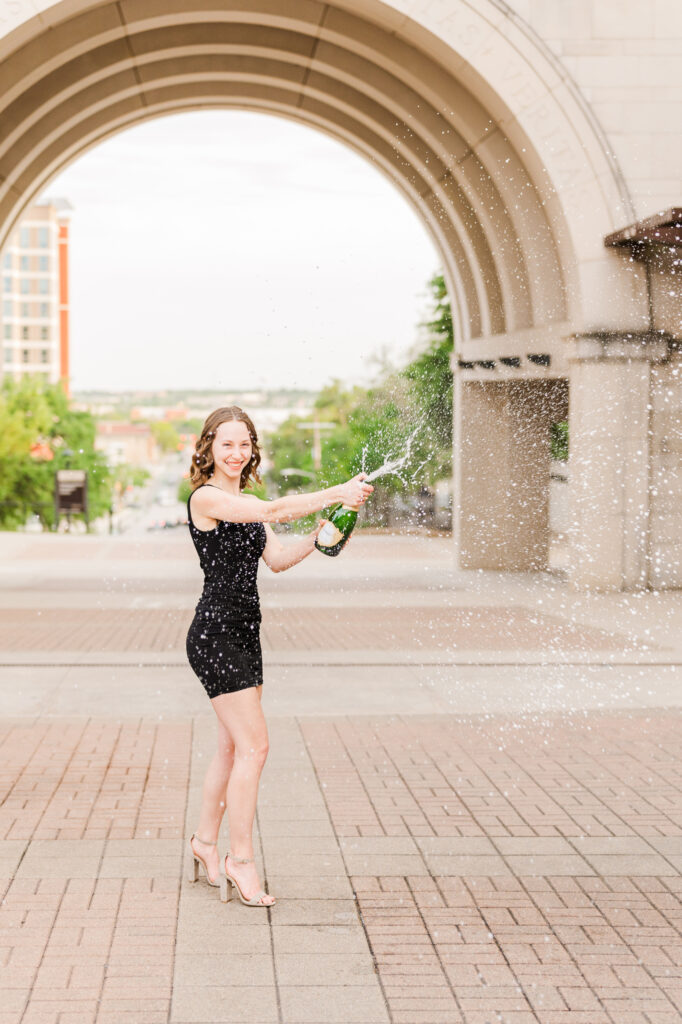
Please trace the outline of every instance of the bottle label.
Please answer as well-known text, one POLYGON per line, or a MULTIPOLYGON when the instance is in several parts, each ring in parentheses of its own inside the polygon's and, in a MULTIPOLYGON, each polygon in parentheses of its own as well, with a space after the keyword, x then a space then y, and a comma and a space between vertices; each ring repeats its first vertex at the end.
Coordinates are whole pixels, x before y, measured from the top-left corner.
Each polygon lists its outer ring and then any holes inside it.
POLYGON ((331 522, 327 522, 318 535, 317 540, 319 545, 332 547, 342 539, 343 533, 331 522))

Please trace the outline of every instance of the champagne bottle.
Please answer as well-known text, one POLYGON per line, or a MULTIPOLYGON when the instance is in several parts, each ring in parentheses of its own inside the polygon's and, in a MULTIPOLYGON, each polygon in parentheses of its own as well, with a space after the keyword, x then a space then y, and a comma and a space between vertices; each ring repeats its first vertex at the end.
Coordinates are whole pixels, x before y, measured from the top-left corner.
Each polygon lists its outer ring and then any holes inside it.
POLYGON ((331 556, 338 555, 348 540, 357 521, 358 507, 345 504, 336 504, 330 511, 327 522, 320 531, 315 541, 315 547, 324 554, 331 556))

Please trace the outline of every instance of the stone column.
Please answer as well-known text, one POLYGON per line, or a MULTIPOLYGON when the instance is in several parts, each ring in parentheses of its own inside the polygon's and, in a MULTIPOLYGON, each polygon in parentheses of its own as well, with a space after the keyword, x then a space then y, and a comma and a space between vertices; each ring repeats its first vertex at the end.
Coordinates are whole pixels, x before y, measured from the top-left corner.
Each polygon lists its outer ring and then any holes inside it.
POLYGON ((670 360, 652 367, 652 403, 653 408, 651 494, 650 505, 650 586, 662 589, 682 589, 682 346, 678 345, 671 353, 670 360))
POLYGON ((668 356, 668 344, 655 336, 634 334, 622 336, 603 335, 581 336, 575 340, 571 359, 569 425, 569 471, 572 527, 569 578, 576 590, 634 590, 646 588, 650 581, 651 367, 668 356))
POLYGON ((567 416, 567 382, 559 379, 526 380, 487 382, 465 379, 455 371, 454 488, 453 528, 458 566, 464 569, 488 569, 518 571, 545 569, 548 563, 549 517, 550 424, 567 416))

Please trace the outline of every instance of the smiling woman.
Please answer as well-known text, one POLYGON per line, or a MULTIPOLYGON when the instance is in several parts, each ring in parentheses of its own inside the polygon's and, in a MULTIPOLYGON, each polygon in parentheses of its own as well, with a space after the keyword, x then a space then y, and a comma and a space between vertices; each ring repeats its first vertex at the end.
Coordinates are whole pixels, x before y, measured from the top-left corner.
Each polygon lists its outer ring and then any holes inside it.
POLYGON ((275 901, 261 889, 253 860, 252 832, 259 778, 268 752, 267 730, 260 702, 263 678, 260 632, 261 616, 256 575, 261 557, 275 573, 292 567, 311 553, 323 520, 305 537, 285 547, 271 530, 270 522, 293 520, 336 501, 360 505, 373 490, 361 474, 341 485, 316 492, 267 501, 241 493, 251 480, 258 480, 257 470, 260 460, 257 432, 249 416, 237 405, 216 409, 206 420, 196 446, 191 469, 192 492, 187 503, 189 529, 206 579, 185 643, 188 660, 210 698, 219 722, 219 745, 204 782, 199 832, 192 835, 190 878, 196 881, 198 865, 203 864, 209 884, 221 886, 221 897, 227 900, 227 880, 236 886, 241 901, 254 906, 271 906, 275 901), (214 848, 226 806, 228 810, 232 851, 221 866, 214 848))
POLYGON ((240 489, 244 489, 252 478, 255 483, 261 482, 258 470, 261 461, 261 457, 256 430, 251 420, 245 412, 236 406, 218 409, 207 418, 197 444, 190 471, 190 477, 193 489, 209 481, 215 471, 216 464, 213 451, 217 431, 223 423, 231 421, 243 423, 246 429, 241 431, 241 439, 237 442, 223 432, 218 449, 218 460, 224 471, 232 475, 237 468, 240 472, 240 489))

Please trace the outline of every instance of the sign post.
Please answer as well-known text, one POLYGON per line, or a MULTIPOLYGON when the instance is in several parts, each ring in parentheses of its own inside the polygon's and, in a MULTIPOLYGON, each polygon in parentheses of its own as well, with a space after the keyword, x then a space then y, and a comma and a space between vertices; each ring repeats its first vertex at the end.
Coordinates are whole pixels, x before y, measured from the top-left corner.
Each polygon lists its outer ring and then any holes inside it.
POLYGON ((83 470, 62 469, 55 472, 55 528, 57 530, 62 513, 67 515, 68 527, 70 533, 71 519, 73 514, 84 514, 86 529, 89 529, 87 471, 83 470))

